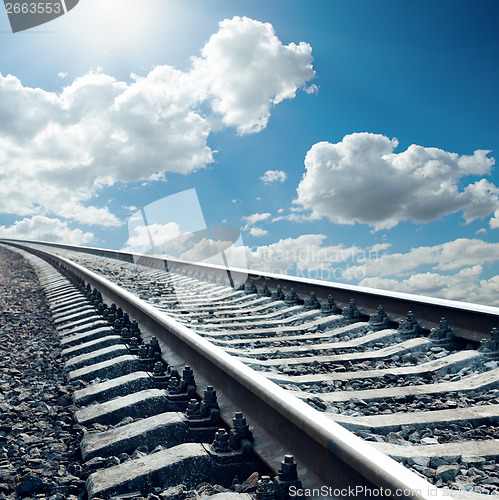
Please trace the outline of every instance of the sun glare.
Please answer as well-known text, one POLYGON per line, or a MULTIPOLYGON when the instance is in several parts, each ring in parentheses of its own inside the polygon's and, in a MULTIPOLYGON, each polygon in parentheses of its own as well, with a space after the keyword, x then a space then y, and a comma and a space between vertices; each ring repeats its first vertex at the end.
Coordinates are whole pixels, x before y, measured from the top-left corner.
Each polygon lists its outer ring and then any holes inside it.
MULTIPOLYGON (((66 40, 73 40, 79 47, 75 47, 75 55, 94 60, 106 56, 111 60, 120 59, 147 47, 150 43, 150 34, 160 27, 161 17, 161 7, 156 0, 86 0, 80 2, 76 8, 69 12, 67 16, 72 16, 71 22, 65 24, 67 30, 71 32, 66 40)), ((99 63, 105 62, 100 59, 99 63)))

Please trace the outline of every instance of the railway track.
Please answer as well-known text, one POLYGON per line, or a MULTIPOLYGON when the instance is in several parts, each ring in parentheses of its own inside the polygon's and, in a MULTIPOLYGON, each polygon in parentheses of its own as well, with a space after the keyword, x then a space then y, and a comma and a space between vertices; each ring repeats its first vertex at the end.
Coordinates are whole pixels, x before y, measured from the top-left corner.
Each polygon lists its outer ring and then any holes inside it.
MULTIPOLYGON (((296 461, 304 493, 315 488, 326 496, 343 496, 342 489, 355 487, 356 496, 406 496, 425 498, 443 494, 466 498, 499 493, 499 358, 498 309, 396 294, 389 294, 279 277, 257 275, 243 282, 244 274, 238 271, 169 261, 100 250, 29 244, 29 250, 58 266, 78 285, 96 287, 109 306, 112 302, 139 322, 145 344, 157 337, 147 349, 118 327, 103 318, 95 320, 96 309, 51 268, 43 275, 60 322, 62 343, 85 339, 85 347, 67 347, 69 377, 78 377, 89 387, 75 393, 75 402, 81 406, 76 418, 84 425, 98 424, 96 411, 108 425, 123 425, 87 435, 82 444, 83 459, 96 459, 105 441, 119 442, 123 433, 135 433, 137 439, 165 439, 160 430, 143 434, 138 429, 169 424, 172 414, 186 409, 163 399, 181 400, 168 393, 169 373, 152 375, 143 368, 154 369, 153 356, 185 375, 178 380, 190 397, 212 398, 211 386, 217 390, 220 416, 226 424, 241 425, 241 411, 253 430, 253 451, 277 477, 295 481, 282 473, 296 461), (118 387, 120 407, 107 411, 118 387), (190 370, 185 365, 193 367, 196 386, 194 390, 190 370), (163 385, 150 388, 155 376, 163 385)), ((140 464, 162 463, 156 453, 99 472, 87 479, 90 497, 111 496, 122 488, 117 477, 130 477, 140 464)), ((216 458, 213 446, 184 443, 184 454, 216 458)), ((132 485, 154 482, 152 476, 170 477, 166 468, 151 473, 132 485)), ((224 482, 234 472, 226 462, 228 473, 208 473, 224 482)), ((250 459, 244 474, 262 467, 250 459)), ((170 462, 173 439, 161 456, 170 462)), ((263 499, 265 486, 262 482, 259 495, 263 499)), ((211 442, 205 433, 200 442, 211 442)), ((119 447, 106 452, 117 455, 119 447)))

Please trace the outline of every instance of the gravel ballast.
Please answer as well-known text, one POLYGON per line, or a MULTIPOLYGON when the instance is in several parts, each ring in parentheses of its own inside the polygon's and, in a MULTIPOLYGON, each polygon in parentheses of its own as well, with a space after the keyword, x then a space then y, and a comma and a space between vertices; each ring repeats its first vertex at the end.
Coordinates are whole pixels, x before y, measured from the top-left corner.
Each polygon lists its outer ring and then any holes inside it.
POLYGON ((0 246, 0 500, 46 498, 52 500, 74 500, 85 497, 85 483, 79 477, 79 447, 77 431, 73 427, 71 388, 67 387, 63 371, 58 339, 55 333, 43 290, 32 267, 19 255, 0 246))

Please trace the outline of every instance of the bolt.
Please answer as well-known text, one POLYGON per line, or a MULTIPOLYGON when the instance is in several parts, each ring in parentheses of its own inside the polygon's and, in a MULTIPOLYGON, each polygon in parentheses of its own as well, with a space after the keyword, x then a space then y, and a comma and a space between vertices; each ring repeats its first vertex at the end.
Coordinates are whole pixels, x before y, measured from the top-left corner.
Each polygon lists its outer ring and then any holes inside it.
MULTIPOLYGON (((135 355, 137 355, 139 352, 140 347, 139 349, 138 341, 136 337, 132 337, 130 340, 129 348, 130 354, 135 355)), ((128 329, 124 329, 123 331, 127 331, 128 333, 128 329)))
POLYGON ((147 359, 148 347, 144 344, 143 344, 139 347, 138 354, 140 359, 147 359))
POLYGON ((351 299, 348 307, 344 307, 342 313, 345 319, 349 320, 353 320, 358 318, 360 314, 358 310, 354 299, 351 299))
POLYGON ((295 304, 297 305, 300 304, 300 300, 294 288, 292 288, 291 287, 290 294, 285 297, 285 300, 286 304, 290 305, 295 304))
POLYGON ((124 313, 123 316, 122 321, 124 325, 129 325, 130 323, 130 321, 128 313, 124 313))
POLYGON ((152 372, 153 377, 164 377, 165 375, 165 368, 163 364, 164 363, 157 361, 159 362, 156 362, 153 369, 153 374, 152 372))
POLYGON ((292 485, 295 489, 295 491, 302 488, 302 484, 297 475, 297 465, 294 461, 293 455, 285 455, 284 459, 281 463, 281 467, 278 472, 278 475, 274 479, 274 488, 275 498, 278 500, 285 500, 290 498, 289 490, 292 485))
POLYGON ((113 329, 115 333, 118 333, 122 331, 122 323, 120 319, 115 319, 114 324, 114 325, 113 329))
POLYGON ((178 373, 175 369, 171 371, 171 377, 170 377, 167 390, 169 394, 179 394, 180 392, 180 385, 178 377, 178 373))
POLYGON ((193 370, 188 366, 185 366, 183 370, 182 378, 185 385, 195 385, 194 376, 193 370))
POLYGON ((149 344, 148 345, 147 358, 150 359, 154 359, 155 361, 159 361, 155 358, 156 351, 154 349, 154 347, 149 344))
POLYGON ((130 339, 130 332, 128 328, 127 327, 123 327, 121 331, 121 337, 124 339, 130 339))
POLYGON ((212 386, 208 386, 204 392, 204 396, 200 406, 200 412, 202 417, 207 417, 211 409, 219 410, 219 405, 218 405, 216 392, 212 386))
POLYGON ((281 467, 278 473, 279 479, 283 481, 292 481, 297 479, 297 465, 294 461, 293 455, 285 455, 284 459, 281 463, 281 467))
POLYGON ((404 334, 409 334, 416 335, 421 332, 421 327, 415 319, 413 311, 409 311, 407 315, 406 320, 404 320, 399 323, 398 331, 404 334))
POLYGON ((330 296, 329 294, 328 299, 328 303, 331 308, 333 306, 336 305, 334 300, 331 294, 330 296))
POLYGON ((239 450, 241 446, 241 440, 244 439, 250 442, 245 444, 249 445, 248 451, 250 451, 252 447, 249 443, 253 443, 253 437, 252 433, 249 429, 249 425, 241 412, 236 412, 232 421, 233 427, 229 433, 229 443, 230 447, 234 450, 239 450))
POLYGON ((220 453, 225 453, 230 452, 229 443, 229 436, 225 429, 221 428, 216 432, 214 440, 212 446, 215 452, 220 453))
POLYGON ((260 480, 258 480, 256 492, 255 497, 256 500, 261 500, 274 499, 274 487, 272 482, 269 476, 262 476, 260 480))
POLYGON ((236 412, 232 422, 233 422, 233 426, 235 430, 246 430, 248 427, 246 421, 246 420, 243 416, 242 412, 236 412))
POLYGON ((131 321, 130 330, 132 336, 139 336, 140 334, 140 330, 136 320, 131 321))
POLYGON ((195 399, 190 399, 187 406, 186 411, 185 413, 187 418, 192 419, 199 419, 201 418, 200 411, 200 407, 199 402, 195 399))
POLYGON ((158 340, 156 337, 152 337, 150 340, 150 345, 156 353, 157 352, 161 352, 161 348, 160 348, 158 340))
POLYGON ((169 382, 169 378, 166 373, 164 364, 160 360, 154 364, 152 376, 152 381, 155 388, 164 389, 168 388, 169 382))
POLYGON ((275 291, 272 295, 272 299, 273 298, 276 300, 283 300, 285 299, 284 294, 282 291, 282 287, 279 285, 278 284, 275 291))

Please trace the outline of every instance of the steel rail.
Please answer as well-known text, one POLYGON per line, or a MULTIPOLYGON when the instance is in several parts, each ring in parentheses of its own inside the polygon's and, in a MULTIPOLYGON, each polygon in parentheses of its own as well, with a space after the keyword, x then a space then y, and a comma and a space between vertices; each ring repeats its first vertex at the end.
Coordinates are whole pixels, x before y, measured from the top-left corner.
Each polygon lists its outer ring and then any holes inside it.
MULTIPOLYGON (((221 266, 213 264, 200 263, 147 255, 130 253, 99 248, 84 247, 46 242, 26 241, 26 242, 113 258, 119 260, 136 263, 152 268, 182 272, 187 269, 204 272, 213 277, 226 277, 229 271, 234 282, 248 282, 252 280, 258 286, 262 286, 265 282, 270 289, 275 289, 279 284, 285 294, 293 288, 303 298, 309 296, 313 290, 319 300, 324 301, 331 295, 338 304, 348 305, 353 298, 364 317, 376 312, 379 305, 383 306, 391 322, 397 323, 406 317, 408 311, 412 311, 420 325, 427 330, 439 326, 440 320, 444 316, 456 336, 479 343, 482 339, 490 339, 491 328, 499 328, 499 307, 490 306, 417 295, 312 279, 221 266)), ((2 240, 16 242, 21 240, 2 240)))
POLYGON ((23 244, 10 242, 14 246, 27 250, 57 266, 74 273, 99 289, 105 300, 116 303, 138 321, 148 334, 158 337, 165 356, 170 364, 188 364, 193 368, 199 388, 213 385, 217 391, 223 418, 227 422, 231 420, 235 411, 243 411, 249 423, 255 430, 255 452, 277 473, 284 454, 293 454, 297 463, 305 492, 316 489, 322 497, 335 497, 353 494, 361 498, 371 497, 373 489, 377 489, 375 496, 428 500, 435 497, 448 496, 394 460, 375 449, 367 443, 275 384, 157 309, 103 277, 65 258, 23 244))

